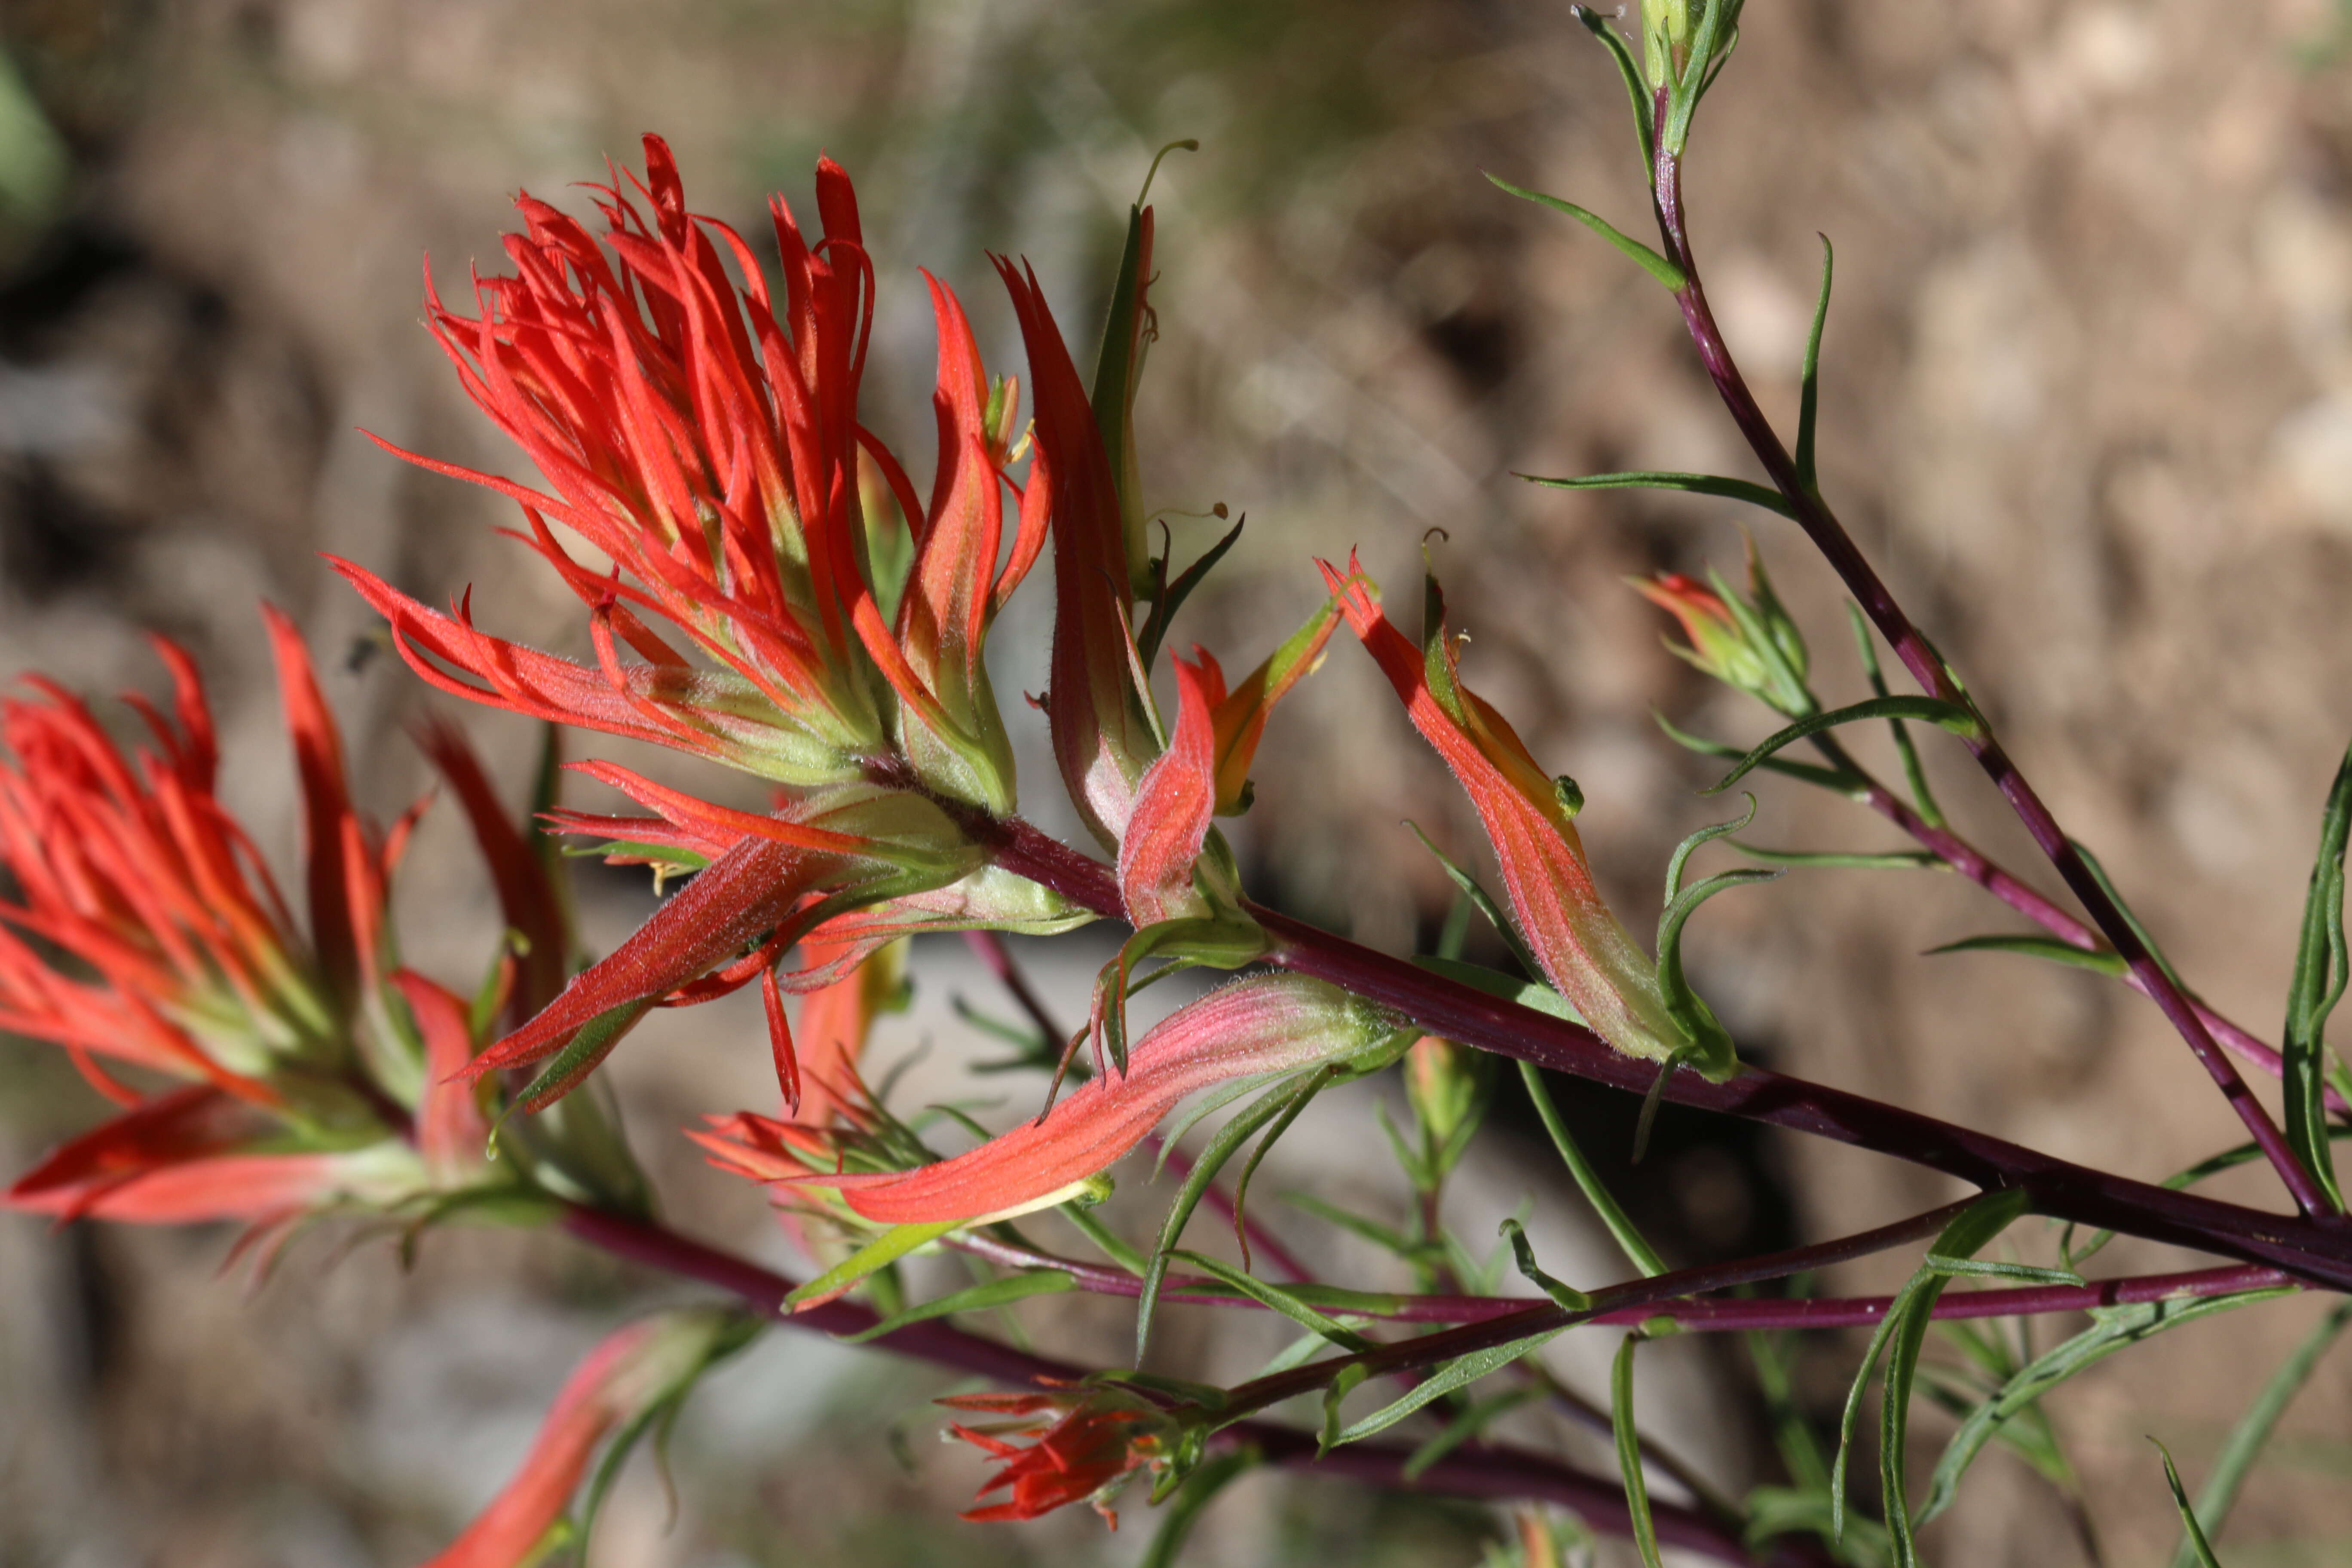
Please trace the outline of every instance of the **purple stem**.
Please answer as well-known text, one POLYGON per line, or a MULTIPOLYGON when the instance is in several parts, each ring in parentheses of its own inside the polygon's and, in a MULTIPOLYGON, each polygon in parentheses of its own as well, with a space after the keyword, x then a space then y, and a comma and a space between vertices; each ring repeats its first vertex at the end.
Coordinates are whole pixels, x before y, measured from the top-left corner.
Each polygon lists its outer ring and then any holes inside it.
POLYGON ((2196 1055, 2305 1215, 2331 1215, 2333 1206, 2311 1173, 2305 1170, 2264 1108, 2223 1053, 2198 1010, 2154 959, 1948 668, 1822 499, 1802 483, 1792 460, 1745 383, 1711 313, 1693 256, 1682 205, 1680 160, 1660 139, 1653 191, 1661 235, 1686 281, 1676 296, 1691 339, 1732 418, 1796 518, 1925 692, 1977 715, 1979 731, 1962 740, 2112 947, 2196 1055))
MULTIPOLYGON (((1391 1489, 1414 1489, 1478 1500, 1549 1501, 1571 1510, 1595 1529, 1630 1536, 1631 1523, 1621 1486, 1526 1449, 1467 1443, 1408 1482, 1403 1474, 1412 1448, 1367 1442, 1340 1447, 1318 1458, 1315 1435, 1271 1423, 1246 1421, 1224 1429, 1220 1441, 1253 1445, 1270 1463, 1345 1476, 1391 1489)), ((575 1205, 566 1209, 562 1227, 576 1238, 618 1257, 726 1290, 776 1322, 835 1335, 861 1332, 881 1320, 870 1308, 839 1300, 797 1313, 785 1312, 782 1302, 797 1282, 753 1263, 643 1221, 575 1205)), ((894 1352, 990 1380, 1024 1386, 1079 1381, 1087 1369, 997 1343, 935 1321, 903 1327, 877 1342, 894 1352)), ((1662 1540, 1727 1563, 1813 1563, 1822 1560, 1800 1542, 1776 1543, 1770 1557, 1750 1552, 1737 1534, 1689 1509, 1654 1500, 1653 1514, 1662 1540)))
MULTIPOLYGON (((1984 1189, 2021 1188, 2037 1213, 2273 1267, 2338 1290, 2352 1289, 2352 1230, 2305 1218, 2270 1214, 2090 1169, 1993 1137, 1827 1086, 1749 1067, 1720 1085, 1686 1069, 1675 1073, 1663 1092, 1669 1100, 1828 1138, 1935 1169, 1984 1189)), ((1661 1070, 1657 1064, 1622 1056, 1583 1027, 1496 997, 1271 910, 1253 906, 1251 911, 1276 942, 1269 962, 1326 981, 1402 1012, 1432 1034, 1639 1094, 1646 1092, 1661 1070)), ((996 862, 1110 918, 1121 916, 1109 869, 1017 820, 994 826, 996 862)))
MULTIPOLYGON (((2069 944, 2091 952, 2106 949, 2095 931, 1949 830, 1934 825, 1839 749, 1842 762, 1864 781, 1862 801, 1937 856, 1948 867, 2069 944)), ((2200 1018, 2220 1044, 2274 1079, 2283 1076, 2284 1064, 2277 1049, 2192 995, 2188 999, 2200 1018)), ((2328 1110, 2339 1114, 2352 1113, 2352 1107, 2331 1087, 2324 1090, 2328 1110)), ((2137 971, 2126 971, 2123 982, 2144 995, 2152 994, 2137 971)))
MULTIPOLYGON (((1953 1319, 2041 1315, 2168 1299, 2188 1299, 2271 1289, 2294 1283, 2277 1269, 2242 1264, 2215 1268, 2121 1278, 2078 1285, 2054 1285, 1945 1293, 1932 1316, 1953 1319)), ((1590 1321, 1604 1324, 1632 1324, 1668 1317, 1691 1332, 1871 1326, 1882 1319, 1892 1297, 1782 1299, 1693 1298, 1607 1311, 1590 1321)), ((1346 1314, 1398 1322, 1451 1325, 1486 1322, 1542 1304, 1529 1298, 1452 1294, 1388 1294, 1381 1301, 1346 1308, 1346 1314)), ((1132 1299, 1140 1297, 1141 1280, 1125 1270, 1068 1258, 968 1233, 945 1244, 1007 1268, 1058 1269, 1088 1293, 1132 1299)), ((1160 1294, 1165 1301, 1257 1310, 1263 1304, 1220 1288, 1214 1280, 1171 1275, 1160 1294)))

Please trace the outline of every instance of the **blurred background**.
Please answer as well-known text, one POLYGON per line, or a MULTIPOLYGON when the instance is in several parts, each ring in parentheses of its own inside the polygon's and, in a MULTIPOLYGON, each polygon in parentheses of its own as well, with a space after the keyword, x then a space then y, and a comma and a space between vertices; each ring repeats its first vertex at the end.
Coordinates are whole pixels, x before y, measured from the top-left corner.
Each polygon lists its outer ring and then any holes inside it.
MULTIPOLYGON (((919 265, 963 293, 993 366, 1018 363, 987 250, 1028 256, 1075 341, 1091 342, 1136 184, 1161 143, 1199 137, 1159 173, 1160 329, 1141 397, 1150 505, 1248 513, 1248 531, 1180 631, 1244 669, 1317 603, 1312 557, 1354 547, 1403 604, 1429 531, 1476 684, 1589 798, 1586 841, 1630 926, 1647 929, 1667 850, 1710 815, 1704 768, 1658 737, 1650 713, 1746 743, 1769 726, 1672 660, 1622 574, 1738 563, 1727 503, 1536 490, 1512 476, 1645 468, 1751 471, 1657 291, 1582 229, 1495 192, 1479 171, 1570 195, 1638 230, 1643 196, 1614 71, 1552 0, 0 0, 0 663, 98 694, 158 683, 145 630, 185 639, 215 683, 232 802, 292 853, 290 790, 254 602, 286 606, 320 647, 368 805, 388 816, 427 785, 401 727, 428 704, 317 553, 348 554, 430 600, 473 584, 487 623, 563 652, 585 647, 572 600, 492 526, 499 503, 385 458, 360 430, 462 463, 514 468, 420 328, 421 265, 460 298, 524 188, 569 206, 649 129, 674 142, 692 203, 757 237, 770 191, 804 205, 820 148, 856 175, 882 286, 868 422, 926 462, 930 335, 919 265)), ((1759 0, 1690 162, 1695 233, 1725 327, 1769 407, 1790 418, 1823 231, 1839 247, 1822 405, 1825 488, 2075 835, 2093 845, 2198 988, 2252 1028, 2277 1028, 2320 805, 2352 712, 2352 31, 2326 0, 1958 0, 1940 6, 1759 0)), ((136 1232, 0 1217, 0 1564, 410 1564, 432 1553, 508 1474, 572 1360, 629 1310, 687 1294, 545 1237, 438 1231, 407 1268, 383 1238, 311 1237, 262 1284, 221 1270, 226 1234, 136 1232)), ((1811 871, 1710 906, 1692 934, 1694 975, 1754 1058, 2149 1179, 2236 1141, 2235 1122, 2153 1010, 2105 980, 1993 954, 1918 957, 1937 943, 2015 923, 1971 889, 1924 873, 1811 871)), ((594 1557, 608 1565, 1131 1562, 1149 1528, 960 1525, 978 1465, 937 1445, 936 1374, 780 1332, 712 1380, 676 1444, 677 1498, 640 1462, 606 1515, 594 1557)), ((1466 854, 1476 825, 1345 637, 1276 721, 1236 841, 1265 898, 1397 952, 1431 942, 1451 891, 1401 818, 1466 854)), ((1849 1231, 1954 1196, 1916 1169, 1670 1115, 1647 1162, 1623 1166, 1629 1100, 1562 1090, 1678 1261, 1849 1231)), ((2074 1383, 2053 1404, 2112 1563, 2157 1562, 2174 1530, 2147 1433, 2200 1474, 2250 1387, 2314 1316, 2302 1302, 2195 1327, 2074 1383)), ((637 1149, 688 1229, 790 1265, 757 1192, 704 1171, 676 1129, 705 1111, 773 1108, 756 1011, 714 1007, 650 1028, 614 1058, 637 1149)), ((1199 1563, 1473 1563, 1496 1516, 1309 1479, 1253 1477, 1220 1502, 1192 1550, 1199 1563)), ((2323 1364, 2225 1538, 2232 1565, 2352 1563, 2352 1360, 2323 1364)), ((1645 1360, 1645 1420, 1739 1488, 1775 1476, 1733 1345, 1690 1342, 1645 1360)), ((1609 1269, 1512 1097, 1450 1201, 1475 1242, 1525 1197, 1549 1266, 1580 1281, 1609 1269)), ((1983 1461, 1936 1544, 1970 1564, 2076 1561, 2066 1506, 2012 1458, 1983 1461)), ((452 821, 429 826, 400 894, 413 959, 462 985, 498 924, 452 821)), ((928 1047, 923 1093, 974 1093, 958 1065, 994 1051, 950 1006, 998 1000, 951 940, 917 952, 917 1009, 882 1025, 882 1060, 928 1047)), ((1310 1113, 1263 1182, 1396 1211, 1404 1188, 1367 1131, 1370 1086, 1310 1113)), ((0 1040, 0 1165, 16 1171, 98 1109, 53 1050, 0 1040)), ((1759 537, 1833 700, 1864 695, 1833 583, 1770 519, 1759 537)), ((1895 847, 1861 809, 1771 784, 1754 840, 1816 848, 1895 847)), ((1281 1341, 1172 1317, 1167 1366, 1241 1377, 1281 1341)), ((2034 857, 1969 770, 1930 757, 1957 822, 2016 867, 2034 857)), ((586 871, 588 934, 606 949, 652 906, 643 880, 586 871)), ((1082 1301, 1047 1321, 1065 1354, 1118 1362, 1126 1314, 1082 1301)), ((1042 585, 1001 634, 1000 689, 1043 686, 1042 585)), ((1858 1345, 1829 1336, 1801 1348, 1800 1394, 1832 1417, 1858 1345)), ((1265 1205, 1333 1277, 1379 1286, 1383 1261, 1265 1205)), ((529 728, 463 714, 520 798, 529 728)), ((1097 956, 1032 953, 1067 1013, 1097 956)), ((977 1113, 1010 1121, 1031 1091, 992 1079, 977 1113)), ((1569 1338, 1560 1365, 1585 1384, 1608 1349, 1569 1338)), ((2187 1267, 2183 1254, 2118 1246, 2117 1267, 2187 1267)), ((2251 1171, 2215 1190, 2275 1206, 2251 1171)), ((1896 1263, 1829 1282, 1884 1287, 1896 1263)), ((1180 552, 1214 536, 1177 517, 1180 552)))

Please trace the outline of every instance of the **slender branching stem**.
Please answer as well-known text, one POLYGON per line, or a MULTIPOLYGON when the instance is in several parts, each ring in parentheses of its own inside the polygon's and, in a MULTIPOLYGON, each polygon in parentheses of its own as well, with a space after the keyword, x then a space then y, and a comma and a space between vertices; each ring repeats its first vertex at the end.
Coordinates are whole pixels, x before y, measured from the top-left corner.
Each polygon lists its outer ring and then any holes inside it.
MULTIPOLYGON (((1253 1446, 1268 1463, 1347 1477, 1383 1489, 1408 1489, 1486 1500, 1543 1500, 1571 1510, 1595 1529, 1626 1536, 1632 1528, 1621 1484, 1538 1454, 1502 1445, 1470 1442, 1406 1479, 1412 1447, 1370 1442, 1352 1444, 1318 1457, 1315 1435, 1276 1424, 1245 1420, 1220 1433, 1220 1442, 1253 1446)), ((871 1308, 842 1299, 793 1314, 782 1304, 797 1281, 643 1219, 573 1205, 566 1210, 562 1227, 576 1238, 622 1258, 724 1290, 779 1323, 835 1335, 864 1331, 881 1321, 871 1308)), ((1087 1369, 984 1339, 936 1321, 905 1326, 877 1342, 894 1352, 971 1375, 1022 1386, 1077 1382, 1087 1369)), ((1692 1509, 1654 1501, 1653 1510, 1661 1539, 1718 1562, 1742 1564, 1811 1563, 1821 1560, 1795 1542, 1761 1553, 1748 1550, 1736 1531, 1692 1509)))
MULTIPOLYGON (((2308 1282, 2352 1290, 2352 1233, 2343 1226, 2263 1212, 2101 1172, 1866 1097, 1754 1067, 1718 1085, 1688 1069, 1675 1071, 1663 1092, 1667 1100, 1820 1136, 1931 1168, 1983 1189, 2021 1188, 2036 1213, 2278 1268, 2308 1282)), ((1401 1012, 1431 1034, 1641 1095, 1647 1092, 1662 1069, 1657 1064, 1619 1054, 1586 1028, 1487 994, 1277 912, 1253 906, 1252 912, 1275 941, 1269 962, 1331 983, 1401 1012)), ((1110 869, 1018 820, 974 827, 990 835, 997 862, 1107 917, 1122 918, 1110 869)))
POLYGON ((1660 142, 1654 175, 1654 204, 1667 253, 1686 279, 1676 296, 1689 335, 1734 422, 1803 530, 1926 693, 1976 714, 1980 729, 1963 741, 2110 945, 2195 1054, 2305 1215, 2331 1215, 2332 1207, 2313 1174, 2301 1165, 2275 1122, 2229 1059, 2195 1006, 2158 963, 2000 742, 1948 666, 1909 617, 1819 493, 1802 484, 1792 458, 1752 395, 1730 353, 1708 304, 1690 242, 1682 194, 1681 159, 1660 142))

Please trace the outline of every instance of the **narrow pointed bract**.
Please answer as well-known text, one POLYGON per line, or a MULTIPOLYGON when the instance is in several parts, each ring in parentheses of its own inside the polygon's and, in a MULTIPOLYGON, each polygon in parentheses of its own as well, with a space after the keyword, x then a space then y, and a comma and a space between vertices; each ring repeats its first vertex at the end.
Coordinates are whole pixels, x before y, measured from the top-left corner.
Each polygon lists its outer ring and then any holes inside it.
POLYGON ((1414 725, 1443 756, 1478 811, 1502 869, 1512 912, 1549 981, 1611 1046, 1630 1056, 1664 1062, 1688 1042, 1666 1009, 1655 968, 1600 896, 1573 824, 1570 792, 1542 772, 1507 720, 1457 681, 1455 645, 1444 624, 1443 600, 1433 577, 1428 583, 1424 647, 1417 649, 1386 617, 1373 586, 1352 561, 1345 576, 1325 562, 1321 568, 1349 624, 1404 702, 1414 725))
POLYGON ((898 1225, 969 1221, 1019 1213, 1062 1198, 1125 1155, 1186 1096, 1219 1083, 1341 1060, 1380 1044, 1395 1026, 1388 1014, 1324 984, 1286 974, 1237 981, 1181 1009, 1147 1033, 1131 1051, 1125 1074, 1096 1077, 1066 1098, 1043 1120, 1027 1122, 952 1159, 898 1174, 817 1174, 798 1178, 804 1185, 837 1187, 851 1209, 873 1223, 898 1225))

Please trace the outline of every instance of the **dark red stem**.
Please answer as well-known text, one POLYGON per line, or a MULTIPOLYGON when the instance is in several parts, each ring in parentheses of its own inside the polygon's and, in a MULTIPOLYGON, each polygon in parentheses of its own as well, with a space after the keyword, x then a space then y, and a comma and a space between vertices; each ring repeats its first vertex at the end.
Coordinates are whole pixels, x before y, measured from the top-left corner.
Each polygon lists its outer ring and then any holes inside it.
MULTIPOLYGON (((1545 1500, 1570 1510, 1596 1529, 1628 1536, 1632 1527, 1621 1485, 1539 1455, 1508 1447, 1467 1443, 1408 1482, 1403 1472, 1413 1453, 1410 1447, 1369 1442, 1345 1446, 1318 1458, 1314 1435, 1275 1424, 1247 1420, 1223 1431, 1221 1441, 1254 1446, 1268 1462, 1358 1479, 1375 1486, 1489 1500, 1545 1500)), ((576 1238, 625 1259, 724 1289, 777 1322, 835 1335, 860 1332, 880 1321, 871 1309, 845 1299, 793 1314, 782 1303, 797 1282, 751 1262, 636 1219, 575 1205, 566 1210, 562 1226, 576 1238)), ((1066 1384, 1083 1378, 1087 1370, 974 1336, 936 1321, 901 1328, 876 1342, 891 1351, 989 1380, 1027 1386, 1045 1381, 1066 1384)), ((1749 1552, 1737 1534, 1691 1510, 1654 1500, 1653 1511, 1661 1540, 1719 1561, 1741 1564, 1818 1562, 1801 1543, 1780 1545, 1769 1558, 1749 1552)))
POLYGON ((1660 143, 1653 191, 1662 236, 1686 281, 1676 296, 1689 335, 1734 422, 1802 528, 1925 692, 1976 714, 1980 729, 1964 742, 2116 953, 2195 1054, 2306 1215, 2332 1214, 2326 1194, 2294 1154, 2273 1119, 2223 1053, 2198 1010, 2155 960, 1937 654, 1910 619, 1824 501, 1801 481, 1793 460, 1748 389, 1712 316, 1695 262, 1682 203, 1680 158, 1660 143))
MULTIPOLYGON (((1663 1093, 1669 1100, 1831 1139, 1940 1171, 1982 1189, 2024 1189, 2036 1213, 2264 1265, 2336 1289, 2352 1289, 2352 1231, 2295 1216, 2273 1215, 2082 1167, 2002 1140, 1827 1086, 1751 1068, 1724 1084, 1710 1083, 1692 1070, 1676 1071, 1663 1093)), ((1641 1095, 1661 1071, 1656 1064, 1621 1055, 1586 1029, 1496 997, 1269 910, 1251 909, 1276 943, 1269 961, 1394 1008, 1435 1035, 1641 1095)), ((1109 868, 1016 820, 993 826, 997 863, 1109 918, 1121 918, 1109 868)))

